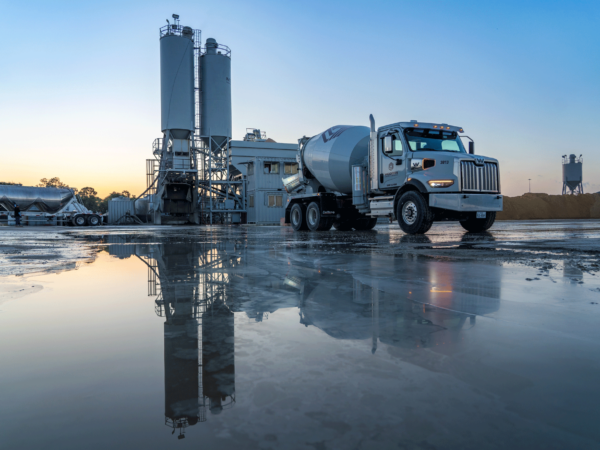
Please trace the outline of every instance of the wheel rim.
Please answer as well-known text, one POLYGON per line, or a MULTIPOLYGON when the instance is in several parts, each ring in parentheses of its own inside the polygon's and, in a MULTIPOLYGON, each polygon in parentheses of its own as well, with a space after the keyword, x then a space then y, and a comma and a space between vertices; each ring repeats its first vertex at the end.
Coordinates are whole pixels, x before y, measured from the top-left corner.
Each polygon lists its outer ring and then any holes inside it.
POLYGON ((309 223, 313 226, 315 226, 316 225, 318 221, 317 212, 314 208, 312 208, 309 210, 308 217, 309 223))
POLYGON ((79 217, 76 219, 76 223, 79 225, 83 225, 84 221, 85 220, 81 217, 79 217))
POLYGON ((96 217, 92 217, 90 218, 90 222, 92 225, 96 225, 98 223, 98 219, 96 217))
POLYGON ((402 217, 404 222, 409 225, 413 225, 416 221, 418 212, 417 207, 415 203, 411 201, 407 201, 402 208, 402 217))
POLYGON ((292 213, 292 223, 295 225, 299 224, 300 220, 300 214, 298 210, 299 209, 294 209, 294 210, 292 213))

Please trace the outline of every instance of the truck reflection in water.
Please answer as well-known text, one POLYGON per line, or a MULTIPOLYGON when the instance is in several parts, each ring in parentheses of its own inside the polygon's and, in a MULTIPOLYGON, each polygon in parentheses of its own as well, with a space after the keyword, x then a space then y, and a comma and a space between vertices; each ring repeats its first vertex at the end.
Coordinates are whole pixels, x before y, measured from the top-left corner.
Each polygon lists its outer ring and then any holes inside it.
POLYGON ((185 438, 185 428, 207 420, 207 409, 212 414, 218 414, 235 404, 234 316, 226 302, 226 290, 229 280, 223 269, 234 266, 240 261, 237 256, 221 252, 211 246, 177 243, 166 245, 135 245, 136 255, 148 265, 149 275, 149 296, 156 296, 155 309, 159 316, 164 317, 165 422, 172 430, 173 435, 178 429, 178 439, 185 438), (201 342, 199 342, 199 327, 201 327, 201 342))
MULTIPOLYGON (((410 255, 357 254, 351 259, 343 258, 341 271, 334 269, 339 263, 335 255, 317 260, 298 256, 298 252, 271 250, 267 253, 246 253, 246 241, 170 242, 147 244, 125 238, 124 242, 109 242, 109 253, 123 259, 135 255, 148 266, 148 295, 155 297, 155 313, 164 318, 165 422, 179 438, 184 438, 186 427, 205 421, 208 413, 218 414, 235 404, 234 312, 242 313, 259 323, 280 308, 298 307, 301 324, 317 327, 333 338, 368 341, 373 354, 384 343, 391 354, 413 364, 435 371, 447 372, 458 378, 487 390, 496 391, 494 384, 487 381, 499 376, 513 387, 524 384, 508 374, 489 373, 489 377, 473 380, 463 367, 476 365, 479 373, 491 372, 477 356, 465 353, 470 334, 464 332, 476 326, 476 316, 493 315, 500 307, 501 287, 501 265, 485 264, 479 268, 455 262, 451 263, 410 255)), ((417 244, 431 245, 428 239, 417 244)))
POLYGON ((373 354, 377 349, 378 342, 405 349, 431 348, 458 345, 463 338, 462 331, 474 326, 478 315, 494 314, 500 307, 501 288, 500 265, 489 265, 486 269, 487 276, 482 279, 474 276, 463 267, 432 261, 419 261, 411 257, 407 260, 389 258, 388 272, 396 276, 387 277, 379 267, 387 258, 383 255, 377 255, 371 267, 382 277, 351 275, 294 267, 287 276, 284 283, 298 293, 300 322, 307 326, 315 326, 336 339, 371 340, 373 354), (347 278, 347 282, 340 282, 339 277, 347 278))

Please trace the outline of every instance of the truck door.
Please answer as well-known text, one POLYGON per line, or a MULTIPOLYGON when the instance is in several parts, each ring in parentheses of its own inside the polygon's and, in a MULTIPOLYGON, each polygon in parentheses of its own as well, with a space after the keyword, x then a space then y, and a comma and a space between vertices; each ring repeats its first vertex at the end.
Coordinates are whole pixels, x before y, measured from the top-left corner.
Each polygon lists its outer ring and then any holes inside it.
POLYGON ((401 186, 404 182, 406 173, 405 150, 402 140, 398 132, 393 132, 380 137, 379 168, 380 168, 379 183, 380 189, 392 188, 401 186))

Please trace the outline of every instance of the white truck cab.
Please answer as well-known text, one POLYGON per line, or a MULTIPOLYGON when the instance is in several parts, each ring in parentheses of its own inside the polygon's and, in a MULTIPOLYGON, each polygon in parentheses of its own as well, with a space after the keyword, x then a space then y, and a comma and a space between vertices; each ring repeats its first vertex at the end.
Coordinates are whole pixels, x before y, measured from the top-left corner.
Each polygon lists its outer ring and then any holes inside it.
POLYGON ((442 123, 424 123, 413 120, 380 127, 372 138, 369 160, 371 177, 369 204, 371 216, 395 215, 405 232, 425 232, 435 220, 457 220, 470 231, 483 231, 493 224, 495 213, 503 209, 503 200, 500 191, 499 165, 496 159, 474 154, 474 142, 462 134, 463 128, 442 123), (427 205, 433 218, 424 217, 423 224, 419 219, 419 201, 415 201, 414 195, 409 195, 401 202, 402 195, 411 191, 418 193, 427 205), (381 197, 394 192, 392 202, 381 197), (463 143, 464 138, 469 139, 468 152, 463 143))

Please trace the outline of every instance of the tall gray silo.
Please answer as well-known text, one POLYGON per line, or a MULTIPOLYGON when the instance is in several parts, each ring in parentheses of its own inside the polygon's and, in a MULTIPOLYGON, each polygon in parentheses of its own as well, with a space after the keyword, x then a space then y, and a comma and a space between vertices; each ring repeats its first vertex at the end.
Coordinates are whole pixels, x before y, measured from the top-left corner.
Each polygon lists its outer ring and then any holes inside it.
POLYGON ((170 27, 160 39, 161 106, 161 129, 165 134, 168 130, 174 139, 187 139, 190 133, 194 132, 194 118, 195 114, 194 95, 194 51, 193 30, 189 27, 184 27, 180 30, 170 27))
POLYGON ((201 109, 201 134, 204 138, 205 144, 213 149, 223 146, 232 135, 231 77, 231 52, 228 47, 218 44, 215 39, 210 38, 206 40, 206 48, 199 58, 200 73, 201 109), (209 136, 211 141, 209 146, 209 136))
POLYGON ((578 159, 574 153, 570 155, 563 155, 562 167, 563 169, 563 187, 562 194, 583 194, 582 177, 582 155, 580 155, 578 159))
POLYGON ((194 135, 196 118, 195 85, 195 52, 200 50, 200 31, 179 24, 179 16, 173 14, 174 23, 170 23, 160 29, 161 116, 161 129, 164 136, 156 140, 153 147, 153 154, 160 158, 158 174, 153 174, 153 186, 148 187, 154 195, 152 203, 155 224, 174 224, 198 223, 197 201, 198 197, 198 175, 196 155, 194 151, 194 135))

